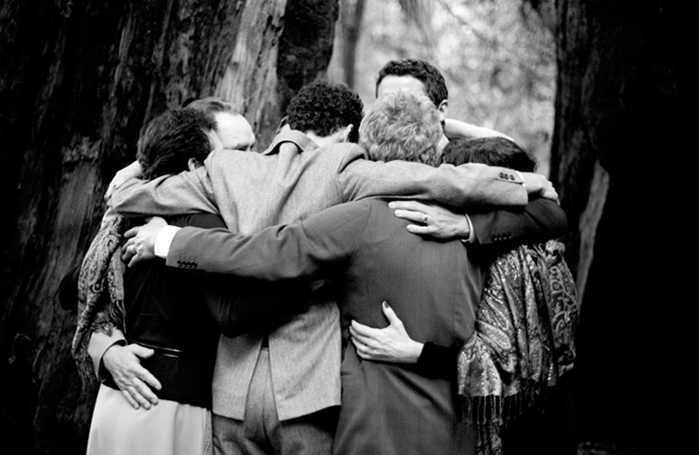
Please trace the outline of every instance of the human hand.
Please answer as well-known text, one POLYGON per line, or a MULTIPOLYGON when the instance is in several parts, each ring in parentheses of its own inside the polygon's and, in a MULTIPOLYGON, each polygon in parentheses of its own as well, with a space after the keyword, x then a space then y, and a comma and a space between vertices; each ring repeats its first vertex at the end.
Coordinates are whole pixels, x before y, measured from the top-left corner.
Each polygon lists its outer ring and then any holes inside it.
POLYGON ((389 322, 389 326, 383 329, 375 329, 359 323, 353 320, 349 329, 352 341, 360 358, 365 360, 412 364, 417 362, 423 348, 423 344, 412 340, 407 333, 403 324, 387 302, 382 302, 382 308, 383 312, 389 322))
POLYGON ((438 205, 426 204, 415 201, 393 201, 389 203, 389 208, 395 209, 395 216, 421 224, 409 224, 406 229, 412 233, 420 235, 427 235, 439 239, 469 238, 470 234, 470 225, 465 215, 455 213, 438 205))
POLYGON ((110 198, 114 191, 129 179, 139 177, 142 173, 142 168, 141 164, 137 160, 126 167, 118 171, 110 183, 104 197, 106 201, 110 198))
POLYGON ((542 175, 534 173, 523 172, 519 173, 524 181, 525 190, 526 188, 530 200, 540 197, 552 200, 558 203, 559 201, 557 192, 550 181, 542 175))
POLYGON ((158 398, 150 388, 158 390, 162 388, 161 383, 146 369, 141 366, 139 358, 149 358, 154 354, 154 350, 135 344, 124 346, 116 344, 109 347, 102 357, 103 365, 111 375, 114 381, 130 405, 136 409, 142 407, 147 410, 158 403, 158 398))
POLYGON ((127 263, 131 267, 142 261, 155 258, 154 248, 157 235, 162 227, 167 226, 167 222, 163 218, 157 217, 152 217, 145 225, 134 227, 126 232, 125 236, 128 240, 122 248, 122 260, 127 263))

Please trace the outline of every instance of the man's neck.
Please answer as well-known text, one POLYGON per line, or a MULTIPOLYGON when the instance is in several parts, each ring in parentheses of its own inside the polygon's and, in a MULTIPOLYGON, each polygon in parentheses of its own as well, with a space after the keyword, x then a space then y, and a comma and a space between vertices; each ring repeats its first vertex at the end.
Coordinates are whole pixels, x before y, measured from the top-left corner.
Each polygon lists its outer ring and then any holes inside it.
POLYGON ((320 147, 322 147, 333 144, 337 143, 337 140, 334 135, 326 136, 320 136, 316 135, 313 131, 308 131, 304 133, 320 147))

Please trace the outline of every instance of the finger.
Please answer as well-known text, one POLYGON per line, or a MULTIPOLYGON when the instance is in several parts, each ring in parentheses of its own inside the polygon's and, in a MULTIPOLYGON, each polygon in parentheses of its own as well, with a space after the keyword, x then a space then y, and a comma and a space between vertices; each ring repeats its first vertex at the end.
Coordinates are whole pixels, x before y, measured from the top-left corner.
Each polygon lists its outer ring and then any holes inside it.
POLYGON ((128 267, 130 268, 134 266, 140 262, 140 260, 137 254, 134 254, 131 258, 128 263, 128 267))
POLYGON ((372 339, 376 337, 376 333, 380 331, 380 329, 376 329, 359 323, 353 320, 350 325, 350 333, 358 337, 362 338, 364 343, 368 339, 372 339))
POLYGON ((131 238, 130 239, 126 241, 122 247, 122 252, 123 252, 129 249, 133 246, 135 246, 135 239, 131 238))
POLYGON ((144 381, 140 379, 140 375, 133 379, 134 388, 143 399, 147 400, 149 405, 158 405, 158 398, 157 396, 144 381))
MULTIPOLYGON (((132 385, 127 388, 132 398, 142 407, 147 410, 151 408, 152 406, 151 402, 142 394, 140 388, 132 385)), ((140 380, 134 377, 134 382, 139 381, 140 383, 140 380)))
POLYGON ((411 200, 409 201, 393 201, 389 203, 389 207, 393 209, 397 209, 413 211, 424 212, 428 210, 429 206, 423 203, 416 201, 411 200))
POLYGON ((131 344, 127 347, 132 353, 141 358, 148 358, 152 356, 155 352, 153 349, 147 348, 138 344, 131 344))
POLYGON ((395 216, 400 218, 419 223, 423 223, 425 219, 426 213, 419 211, 412 211, 399 209, 394 211, 395 216))
POLYGON ((355 350, 360 358, 366 359, 368 358, 368 354, 365 350, 365 346, 363 344, 352 338, 351 340, 355 347, 355 350))
POLYGON ((435 234, 438 230, 437 226, 425 225, 418 225, 410 224, 405 227, 411 233, 419 235, 430 235, 435 234))
POLYGON ((402 320, 398 317, 394 311, 387 302, 383 302, 382 305, 382 310, 387 319, 391 325, 402 325, 402 320))
POLYGON ((130 264, 132 258, 136 256, 136 253, 133 247, 129 247, 126 251, 123 252, 122 256, 122 260, 130 264))
POLYGON ((373 342, 373 338, 371 336, 362 334, 355 331, 353 332, 350 328, 351 333, 351 337, 357 342, 363 345, 367 345, 373 342))
POLYGON ((152 389, 160 390, 162 389, 162 385, 154 375, 144 368, 142 373, 140 376, 143 381, 152 389))
POLYGON ((127 238, 135 237, 139 232, 142 226, 137 226, 128 230, 124 235, 127 238))
POLYGON ((134 400, 128 390, 122 389, 121 390, 122 394, 130 405, 135 409, 140 409, 140 406, 136 400, 134 400))

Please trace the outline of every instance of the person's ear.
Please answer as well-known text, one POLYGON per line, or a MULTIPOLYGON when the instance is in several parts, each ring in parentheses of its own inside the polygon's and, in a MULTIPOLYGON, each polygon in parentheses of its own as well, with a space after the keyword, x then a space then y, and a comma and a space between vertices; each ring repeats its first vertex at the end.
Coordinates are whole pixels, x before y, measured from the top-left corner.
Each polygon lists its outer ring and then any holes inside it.
POLYGON ((355 126, 351 124, 347 126, 347 127, 340 131, 340 137, 339 142, 348 142, 349 140, 350 133, 351 133, 354 127, 355 126))
POLYGON ((194 158, 190 158, 187 163, 188 169, 191 171, 193 171, 202 165, 198 160, 194 158))
POLYGON ((448 100, 444 100, 439 104, 438 108, 440 120, 440 122, 444 122, 446 120, 448 112, 448 100))

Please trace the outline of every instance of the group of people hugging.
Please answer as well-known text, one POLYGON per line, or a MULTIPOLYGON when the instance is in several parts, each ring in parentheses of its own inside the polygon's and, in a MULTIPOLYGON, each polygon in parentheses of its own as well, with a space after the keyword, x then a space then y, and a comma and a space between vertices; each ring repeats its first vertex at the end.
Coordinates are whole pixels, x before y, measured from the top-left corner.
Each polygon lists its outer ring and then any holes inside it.
POLYGON ((443 75, 423 60, 405 59, 388 62, 377 75, 376 99, 366 111, 358 95, 344 85, 321 81, 304 86, 291 101, 273 143, 258 145, 251 125, 228 101, 206 97, 156 116, 141 133, 135 162, 117 173, 107 192, 108 211, 80 266, 62 281, 63 302, 77 302, 78 323, 72 349, 82 380, 99 385, 88 440, 87 454, 273 454, 278 455, 575 454, 575 437, 567 382, 575 357, 574 335, 578 313, 575 287, 558 239, 567 231, 566 219, 550 181, 535 172, 535 160, 506 135, 447 117, 447 90, 443 75))

